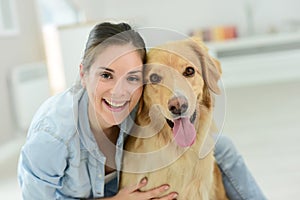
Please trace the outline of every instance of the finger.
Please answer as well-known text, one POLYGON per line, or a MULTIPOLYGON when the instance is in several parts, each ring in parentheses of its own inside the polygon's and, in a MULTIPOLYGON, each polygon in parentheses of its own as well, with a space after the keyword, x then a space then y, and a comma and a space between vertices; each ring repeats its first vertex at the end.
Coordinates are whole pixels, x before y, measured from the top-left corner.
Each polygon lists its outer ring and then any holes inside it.
POLYGON ((131 193, 140 189, 146 185, 148 180, 147 179, 145 176, 140 182, 132 186, 130 186, 126 189, 131 193))
POLYGON ((169 185, 164 185, 160 186, 156 188, 143 192, 143 196, 146 195, 144 196, 148 199, 156 198, 160 196, 170 188, 169 185))
POLYGON ((159 198, 155 198, 152 200, 172 200, 177 198, 178 194, 176 192, 172 192, 159 198))

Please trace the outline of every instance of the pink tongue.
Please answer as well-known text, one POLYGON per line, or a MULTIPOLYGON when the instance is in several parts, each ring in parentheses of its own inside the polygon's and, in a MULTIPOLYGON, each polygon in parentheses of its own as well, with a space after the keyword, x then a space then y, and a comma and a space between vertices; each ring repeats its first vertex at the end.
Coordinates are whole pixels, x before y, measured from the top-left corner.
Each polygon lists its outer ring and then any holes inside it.
POLYGON ((184 147, 191 146, 194 142, 196 137, 196 133, 195 129, 193 125, 190 121, 189 118, 185 117, 186 118, 180 118, 175 120, 174 123, 173 132, 175 139, 175 140, 179 146, 184 147))

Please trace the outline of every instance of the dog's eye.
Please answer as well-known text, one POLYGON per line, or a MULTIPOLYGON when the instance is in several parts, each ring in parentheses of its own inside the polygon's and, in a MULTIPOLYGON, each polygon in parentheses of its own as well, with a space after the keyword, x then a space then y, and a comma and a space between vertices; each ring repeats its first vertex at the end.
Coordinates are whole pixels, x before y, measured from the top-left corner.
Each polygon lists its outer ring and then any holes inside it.
POLYGON ((190 67, 187 67, 183 73, 184 76, 187 77, 192 77, 195 73, 195 72, 194 68, 189 66, 190 67))
POLYGON ((151 83, 159 83, 161 80, 161 76, 157 75, 159 74, 154 73, 150 75, 150 79, 151 83))

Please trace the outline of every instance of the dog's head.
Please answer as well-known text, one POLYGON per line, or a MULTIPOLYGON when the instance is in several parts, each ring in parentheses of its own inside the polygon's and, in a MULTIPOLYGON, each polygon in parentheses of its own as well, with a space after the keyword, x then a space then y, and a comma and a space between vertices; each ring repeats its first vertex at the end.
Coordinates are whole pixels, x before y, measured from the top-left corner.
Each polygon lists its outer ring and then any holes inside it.
POLYGON ((173 132, 173 136, 178 145, 184 147, 191 146, 196 138, 196 134, 194 126, 197 122, 203 110, 207 111, 211 111, 213 106, 213 99, 210 91, 218 94, 220 90, 217 83, 220 78, 221 73, 221 69, 218 61, 209 56, 207 49, 200 39, 194 38, 170 43, 151 49, 148 53, 144 76, 145 86, 143 97, 143 105, 149 108, 154 105, 158 105, 160 112, 165 118, 173 132))

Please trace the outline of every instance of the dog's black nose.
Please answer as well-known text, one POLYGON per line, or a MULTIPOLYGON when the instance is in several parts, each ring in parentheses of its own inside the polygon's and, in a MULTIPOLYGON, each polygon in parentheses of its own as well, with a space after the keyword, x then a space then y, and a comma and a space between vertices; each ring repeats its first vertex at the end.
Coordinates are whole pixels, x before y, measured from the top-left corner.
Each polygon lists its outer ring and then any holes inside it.
POLYGON ((175 115, 180 115, 186 112, 188 108, 188 103, 187 99, 183 96, 178 96, 174 97, 168 101, 168 108, 171 113, 175 115))

